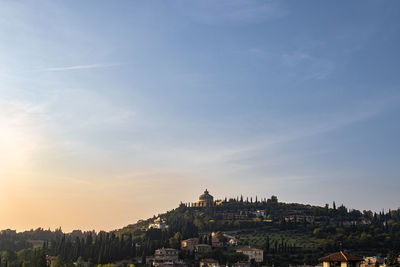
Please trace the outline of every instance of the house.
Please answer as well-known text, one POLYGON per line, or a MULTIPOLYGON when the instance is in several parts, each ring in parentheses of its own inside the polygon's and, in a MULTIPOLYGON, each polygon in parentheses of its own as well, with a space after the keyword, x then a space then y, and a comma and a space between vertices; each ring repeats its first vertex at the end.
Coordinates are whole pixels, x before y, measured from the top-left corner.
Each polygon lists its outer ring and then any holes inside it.
POLYGON ((291 215, 289 216, 285 216, 284 219, 287 222, 306 223, 312 223, 314 221, 314 217, 313 216, 295 215, 291 215))
POLYGON ((227 243, 232 246, 237 246, 239 242, 236 238, 232 236, 227 234, 223 234, 226 240, 228 240, 227 243))
POLYGON ((145 261, 146 265, 149 265, 153 263, 155 258, 154 256, 146 256, 145 261))
POLYGON ((262 216, 260 217, 265 217, 266 215, 266 211, 264 210, 258 210, 254 213, 257 217, 262 216))
POLYGON ((241 253, 248 256, 250 261, 254 259, 254 261, 260 263, 258 262, 263 262, 263 250, 255 248, 251 248, 249 247, 247 248, 241 248, 236 250, 236 252, 241 253))
POLYGON ((378 263, 379 265, 384 264, 384 258, 375 256, 372 256, 368 257, 364 257, 364 262, 360 265, 363 267, 371 266, 373 267, 378 263))
POLYGON ((212 250, 211 246, 207 244, 198 244, 194 246, 194 251, 197 253, 202 253, 212 250))
POLYGON ((200 261, 200 267, 219 267, 219 264, 217 260, 211 259, 204 259, 200 261))
POLYGON ((323 267, 337 267, 335 266, 344 267, 360 267, 363 260, 362 258, 341 251, 321 258, 318 260, 323 263, 323 267))
POLYGON ((155 267, 156 266, 160 264, 173 264, 177 262, 178 262, 179 258, 178 254, 178 250, 170 248, 163 248, 155 250, 154 259, 153 263, 155 267))
POLYGON ((148 229, 152 229, 150 228, 157 229, 167 229, 168 227, 168 226, 165 221, 166 220, 162 220, 159 216, 159 218, 157 218, 152 222, 154 223, 149 224, 148 229))
POLYGON ((236 238, 232 237, 234 238, 231 238, 228 240, 228 244, 233 246, 237 246, 239 242, 236 238))
POLYGON ((217 237, 213 235, 212 238, 212 247, 223 247, 223 242, 220 241, 217 237))
POLYGON ((197 238, 192 238, 188 239, 181 241, 181 248, 182 250, 193 251, 195 248, 195 244, 196 246, 199 242, 199 239, 197 238))

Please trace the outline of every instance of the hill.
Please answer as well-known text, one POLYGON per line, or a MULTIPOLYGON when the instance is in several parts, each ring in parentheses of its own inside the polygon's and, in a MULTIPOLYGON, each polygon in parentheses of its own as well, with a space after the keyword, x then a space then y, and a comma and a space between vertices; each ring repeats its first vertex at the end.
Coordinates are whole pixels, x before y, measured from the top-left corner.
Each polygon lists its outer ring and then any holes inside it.
POLYGON ((337 208, 334 202, 330 208, 328 204, 323 207, 294 203, 281 203, 275 195, 268 199, 252 199, 240 197, 215 201, 208 196, 203 194, 197 203, 180 204, 177 208, 149 219, 142 220, 118 230, 107 232, 83 232, 78 230, 68 234, 63 234, 60 228, 55 231, 39 229, 19 233, 9 230, 0 232, 0 250, 11 252, 26 249, 32 253, 34 244, 43 243, 41 250, 48 255, 57 256, 64 262, 74 262, 79 258, 85 261, 101 264, 126 260, 145 261, 146 257, 153 255, 156 249, 164 247, 180 249, 181 241, 190 238, 198 238, 199 242, 212 245, 213 249, 201 255, 194 256, 183 251, 179 256, 192 264, 196 264, 196 257, 207 257, 216 259, 223 263, 238 256, 235 251, 238 247, 249 246, 263 250, 265 264, 283 265, 294 264, 316 264, 319 257, 338 250, 347 250, 360 255, 385 255, 392 252, 400 253, 400 209, 392 211, 376 213, 368 211, 349 210, 342 205, 337 208), (214 245, 214 241, 219 243, 214 245))

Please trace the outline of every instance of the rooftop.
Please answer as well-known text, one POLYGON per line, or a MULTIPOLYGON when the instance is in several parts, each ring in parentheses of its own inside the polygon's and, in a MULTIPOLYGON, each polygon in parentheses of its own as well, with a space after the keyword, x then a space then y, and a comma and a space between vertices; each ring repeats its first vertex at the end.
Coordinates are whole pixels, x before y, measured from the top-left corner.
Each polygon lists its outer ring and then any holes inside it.
POLYGON ((320 257, 319 261, 324 262, 346 262, 359 261, 363 261, 363 259, 357 256, 352 255, 341 251, 321 258, 320 257))

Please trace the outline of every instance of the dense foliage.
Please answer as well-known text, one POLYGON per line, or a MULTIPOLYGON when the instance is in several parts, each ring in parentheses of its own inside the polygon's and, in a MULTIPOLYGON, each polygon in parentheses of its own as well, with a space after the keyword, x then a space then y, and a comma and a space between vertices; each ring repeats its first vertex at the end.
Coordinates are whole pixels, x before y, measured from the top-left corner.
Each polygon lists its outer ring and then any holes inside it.
MULTIPOLYGON (((9 230, 2 231, 0 235, 1 267, 24 266, 45 266, 45 255, 57 257, 57 263, 60 267, 86 261, 90 265, 114 263, 123 260, 139 259, 144 263, 147 256, 153 255, 156 249, 164 247, 179 248, 181 240, 193 237, 199 237, 201 243, 211 244, 210 233, 219 231, 237 237, 241 245, 256 247, 264 250, 265 263, 277 265, 298 264, 315 264, 320 256, 340 250, 348 250, 360 255, 396 255, 400 254, 400 209, 386 212, 375 213, 368 211, 349 210, 342 205, 337 208, 335 202, 330 209, 328 204, 322 207, 289 203, 280 203, 274 196, 269 199, 256 200, 240 197, 222 201, 216 206, 204 208, 193 207, 189 204, 182 204, 177 208, 159 216, 169 226, 164 230, 149 228, 147 227, 156 217, 134 224, 113 232, 88 232, 74 231, 66 235, 59 228, 54 231, 39 229, 19 233, 9 230), (40 248, 32 248, 39 244, 40 248)), ((214 250, 203 253, 202 257, 210 257, 229 264, 242 259, 243 255, 236 253, 234 247, 227 246, 214 250)), ((181 252, 180 257, 193 264, 197 258, 191 253, 181 252)), ((218 238, 222 241, 227 241, 222 234, 218 233, 218 238)), ((388 265, 391 260, 396 263, 388 256, 388 265)))

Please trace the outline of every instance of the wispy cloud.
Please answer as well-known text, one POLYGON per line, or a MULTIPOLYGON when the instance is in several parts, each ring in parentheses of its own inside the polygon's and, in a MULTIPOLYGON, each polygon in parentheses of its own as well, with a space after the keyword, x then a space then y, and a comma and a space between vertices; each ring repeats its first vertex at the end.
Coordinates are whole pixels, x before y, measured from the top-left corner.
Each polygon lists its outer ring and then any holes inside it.
POLYGON ((31 70, 31 72, 50 72, 67 71, 80 70, 89 69, 106 68, 120 66, 124 64, 122 63, 99 63, 97 64, 75 65, 68 66, 54 67, 42 68, 31 70))

